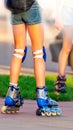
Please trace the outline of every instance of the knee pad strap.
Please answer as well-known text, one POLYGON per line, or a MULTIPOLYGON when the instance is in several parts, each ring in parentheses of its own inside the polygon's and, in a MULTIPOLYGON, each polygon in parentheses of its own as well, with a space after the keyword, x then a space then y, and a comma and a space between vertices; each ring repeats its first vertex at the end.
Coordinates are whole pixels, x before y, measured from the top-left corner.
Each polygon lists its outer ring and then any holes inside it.
POLYGON ((41 49, 39 50, 38 50, 34 52, 33 53, 34 57, 32 58, 42 58, 43 56, 43 50, 41 49))
POLYGON ((19 54, 12 54, 18 58, 22 59, 23 56, 19 54))
POLYGON ((22 49, 16 49, 13 51, 23 53, 25 51, 22 49))
POLYGON ((33 53, 34 57, 32 58, 43 58, 46 63, 46 51, 44 45, 43 48, 34 52, 33 53))
POLYGON ((17 53, 12 54, 18 58, 22 59, 22 63, 23 63, 26 57, 27 49, 27 48, 26 46, 24 50, 22 49, 17 49, 13 50, 17 53), (24 56, 23 54, 24 52, 24 56), (19 54, 20 53, 22 54, 19 54))
POLYGON ((25 52, 24 51, 23 49, 17 49, 13 50, 16 52, 14 54, 12 54, 18 58, 22 59, 23 55, 21 55, 25 52), (22 54, 19 54, 20 53, 22 54))

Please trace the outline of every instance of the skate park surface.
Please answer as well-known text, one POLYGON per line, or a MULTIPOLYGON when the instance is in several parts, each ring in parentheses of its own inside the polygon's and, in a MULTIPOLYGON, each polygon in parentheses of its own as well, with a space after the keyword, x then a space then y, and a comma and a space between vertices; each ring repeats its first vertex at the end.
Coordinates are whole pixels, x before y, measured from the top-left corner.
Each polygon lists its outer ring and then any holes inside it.
MULTIPOLYGON (((0 130, 31 130, 29 129, 34 130, 73 130, 73 102, 59 102, 59 106, 62 110, 62 114, 61 116, 57 116, 53 117, 54 116, 48 117, 44 117, 38 116, 36 115, 36 111, 37 107, 36 102, 35 100, 24 100, 24 106, 20 108, 20 111, 18 113, 14 114, 0 114, 0 130)), ((3 105, 4 101, 4 100, 5 99, 0 98, 0 110, 3 105)))

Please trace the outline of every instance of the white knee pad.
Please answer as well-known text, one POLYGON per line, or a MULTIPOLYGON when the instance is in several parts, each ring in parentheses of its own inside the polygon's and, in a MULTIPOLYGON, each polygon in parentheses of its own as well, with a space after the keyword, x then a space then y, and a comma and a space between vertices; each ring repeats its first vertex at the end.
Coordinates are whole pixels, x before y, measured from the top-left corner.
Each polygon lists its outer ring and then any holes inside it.
POLYGON ((13 50, 17 53, 12 54, 18 58, 22 59, 23 58, 24 50, 22 49, 17 49, 13 50), (22 54, 19 54, 20 53, 22 54))
POLYGON ((38 50, 34 52, 33 53, 34 57, 33 55, 33 58, 43 58, 43 50, 41 49, 39 50, 38 50))

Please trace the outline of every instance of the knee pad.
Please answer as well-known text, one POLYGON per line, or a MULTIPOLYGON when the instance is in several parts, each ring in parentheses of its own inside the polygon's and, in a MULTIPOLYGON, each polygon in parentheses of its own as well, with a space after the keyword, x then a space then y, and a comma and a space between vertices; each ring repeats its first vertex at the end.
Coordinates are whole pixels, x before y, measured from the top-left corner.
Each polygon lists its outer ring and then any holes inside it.
POLYGON ((24 56, 22 58, 22 63, 23 63, 26 57, 27 51, 27 47, 25 47, 24 52, 24 56))
POLYGON ((32 58, 43 58, 46 63, 46 50, 44 46, 43 47, 43 48, 34 52, 33 53, 34 57, 32 58))
POLYGON ((22 63, 23 63, 26 57, 27 49, 27 48, 26 46, 24 50, 22 49, 17 49, 13 50, 17 53, 12 54, 18 58, 22 59, 22 63))
POLYGON ((44 46, 43 47, 43 58, 46 63, 46 56, 47 58, 46 51, 46 50, 44 46))

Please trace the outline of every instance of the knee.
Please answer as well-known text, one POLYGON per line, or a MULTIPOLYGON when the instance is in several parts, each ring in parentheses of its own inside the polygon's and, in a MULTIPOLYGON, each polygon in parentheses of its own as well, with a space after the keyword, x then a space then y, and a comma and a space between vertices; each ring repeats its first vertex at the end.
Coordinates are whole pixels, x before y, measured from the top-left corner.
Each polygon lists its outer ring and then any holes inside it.
POLYGON ((33 58, 43 58, 46 63, 46 50, 44 46, 43 47, 43 48, 39 50, 34 51, 33 54, 33 58))
POLYGON ((27 51, 27 47, 24 48, 26 49, 16 49, 14 50, 14 54, 13 54, 16 58, 21 59, 22 62, 25 60, 27 51))
POLYGON ((71 44, 67 45, 67 46, 62 48, 62 50, 65 54, 69 54, 72 48, 72 44, 71 44))

